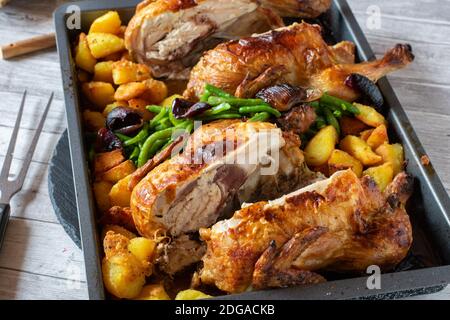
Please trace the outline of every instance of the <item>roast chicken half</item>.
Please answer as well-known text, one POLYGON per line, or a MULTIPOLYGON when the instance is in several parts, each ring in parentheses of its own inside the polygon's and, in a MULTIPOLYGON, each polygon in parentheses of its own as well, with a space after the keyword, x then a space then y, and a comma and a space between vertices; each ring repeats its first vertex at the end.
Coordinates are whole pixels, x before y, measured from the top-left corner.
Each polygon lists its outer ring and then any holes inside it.
POLYGON ((202 53, 221 42, 267 31, 284 25, 281 17, 285 16, 308 17, 314 17, 327 10, 332 0, 184 0, 146 0, 139 5, 127 28, 125 35, 125 44, 134 59, 141 63, 148 64, 152 69, 154 76, 182 79, 188 79, 190 68, 197 63, 202 53))
POLYGON ((358 96, 358 92, 346 85, 345 81, 350 74, 355 73, 363 75, 374 81, 393 71, 404 67, 410 63, 413 59, 410 46, 400 44, 388 51, 382 59, 360 63, 355 63, 355 45, 347 40, 330 47, 323 39, 321 33, 321 26, 304 23, 298 23, 262 34, 231 41, 220 44, 215 48, 205 53, 199 62, 192 70, 187 89, 184 94, 189 99, 196 100, 203 92, 206 83, 214 85, 230 93, 240 97, 252 97, 263 88, 278 84, 287 84, 314 89, 336 96, 348 101, 354 101, 358 96))
POLYGON ((382 194, 376 184, 368 175, 360 179, 350 170, 337 172, 328 179, 317 182, 273 201, 253 203, 236 212, 232 218, 218 222, 211 229, 200 229, 200 236, 207 244, 207 250, 199 276, 201 283, 215 286, 226 292, 232 293, 243 292, 250 286, 257 289, 281 287, 325 281, 316 271, 327 270, 336 271, 365 272, 368 266, 377 265, 385 270, 393 267, 405 257, 412 242, 412 233, 410 221, 404 206, 412 191, 413 179, 403 172, 398 175, 382 194))

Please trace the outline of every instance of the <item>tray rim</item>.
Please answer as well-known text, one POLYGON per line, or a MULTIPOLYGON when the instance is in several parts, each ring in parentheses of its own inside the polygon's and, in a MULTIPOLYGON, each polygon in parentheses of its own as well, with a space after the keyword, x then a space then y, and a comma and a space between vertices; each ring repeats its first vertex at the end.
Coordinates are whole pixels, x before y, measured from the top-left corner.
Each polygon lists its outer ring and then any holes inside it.
MULTIPOLYGON (((96 300, 102 300, 106 298, 102 277, 98 235, 95 218, 93 197, 89 179, 82 133, 81 114, 78 101, 78 87, 72 72, 74 68, 68 49, 69 38, 66 31, 64 18, 68 7, 75 5, 83 11, 95 11, 133 8, 141 0, 110 0, 108 1, 78 1, 64 4, 58 7, 53 14, 56 33, 58 53, 60 59, 70 151, 72 163, 72 168, 80 168, 73 171, 77 209, 79 218, 81 241, 85 264, 86 278, 89 299, 96 300)), ((430 287, 444 286, 450 283, 450 265, 441 266, 391 273, 385 273, 381 275, 383 289, 371 290, 364 285, 368 277, 363 277, 332 281, 316 285, 264 291, 259 291, 216 297, 216 299, 236 300, 249 299, 353 299, 397 292, 404 292, 415 289, 430 287)), ((334 4, 340 12, 345 23, 353 38, 360 56, 365 60, 375 57, 372 50, 353 14, 346 0, 333 0, 334 4)), ((436 203, 443 213, 450 226, 450 217, 445 208, 450 208, 450 199, 433 167, 429 173, 419 164, 422 175, 426 180, 436 203)), ((393 109, 393 116, 404 119, 410 123, 388 80, 384 78, 377 82, 384 95, 388 97, 387 101, 393 109)), ((426 154, 413 128, 409 133, 400 125, 397 129, 405 142, 410 144, 410 148, 414 153, 411 160, 419 162, 421 155, 426 154)))

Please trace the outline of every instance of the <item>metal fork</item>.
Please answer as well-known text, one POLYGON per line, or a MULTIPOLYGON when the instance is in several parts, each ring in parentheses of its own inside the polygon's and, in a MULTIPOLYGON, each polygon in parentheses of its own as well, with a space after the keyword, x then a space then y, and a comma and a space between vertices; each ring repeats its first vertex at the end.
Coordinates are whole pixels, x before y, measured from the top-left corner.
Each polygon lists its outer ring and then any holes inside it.
POLYGON ((13 131, 0 175, 0 194, 1 192, 0 201, 0 250, 2 245, 6 229, 10 215, 10 200, 22 187, 36 147, 42 129, 53 98, 53 93, 51 94, 46 107, 43 113, 30 145, 28 152, 24 160, 24 163, 17 177, 13 180, 9 180, 9 173, 10 169, 18 133, 19 127, 21 120, 27 92, 24 90, 21 103, 13 131))

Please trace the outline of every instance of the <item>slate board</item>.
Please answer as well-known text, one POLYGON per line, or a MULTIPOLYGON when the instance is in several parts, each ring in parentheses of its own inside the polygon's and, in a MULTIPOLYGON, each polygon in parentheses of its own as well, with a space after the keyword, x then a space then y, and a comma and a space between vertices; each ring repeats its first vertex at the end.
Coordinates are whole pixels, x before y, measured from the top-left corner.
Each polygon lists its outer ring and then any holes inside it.
POLYGON ((76 198, 74 186, 68 137, 66 129, 61 136, 54 151, 49 165, 48 180, 48 186, 50 199, 58 219, 66 232, 79 248, 81 248, 80 231, 76 203, 76 198))

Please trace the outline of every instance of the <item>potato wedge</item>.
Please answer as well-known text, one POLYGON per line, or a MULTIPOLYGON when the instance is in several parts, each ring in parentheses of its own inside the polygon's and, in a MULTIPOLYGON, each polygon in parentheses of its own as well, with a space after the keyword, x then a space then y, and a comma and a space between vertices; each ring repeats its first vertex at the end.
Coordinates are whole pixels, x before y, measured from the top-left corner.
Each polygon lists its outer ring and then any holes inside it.
POLYGON ((127 160, 116 166, 101 174, 102 175, 98 178, 101 180, 110 181, 108 182, 116 183, 120 180, 124 178, 135 171, 136 169, 135 165, 134 165, 133 161, 129 160, 127 160))
POLYGON ((329 125, 321 129, 308 143, 305 149, 305 157, 307 165, 315 166, 319 166, 327 162, 338 141, 338 135, 336 130, 333 126, 329 125))
POLYGON ((114 98, 117 100, 125 100, 127 101, 134 98, 137 98, 142 95, 147 91, 147 89, 146 85, 142 82, 131 82, 129 83, 123 84, 118 87, 115 93, 114 98))
POLYGON ((360 112, 360 114, 355 116, 358 119, 369 126, 373 127, 377 127, 380 125, 387 125, 387 123, 384 117, 384 116, 379 113, 373 108, 369 106, 364 105, 357 103, 353 103, 353 104, 360 112))
POLYGON ((90 73, 92 73, 94 70, 95 65, 97 62, 96 58, 93 56, 89 48, 87 38, 85 34, 81 33, 79 37, 79 42, 76 48, 75 53, 75 63, 79 68, 84 70, 90 73))
POLYGON ((348 153, 341 150, 335 149, 328 160, 328 164, 329 176, 336 172, 341 170, 352 169, 355 174, 359 177, 361 177, 363 169, 362 163, 358 160, 353 157, 348 153))
POLYGON ((125 161, 125 157, 123 155, 122 151, 118 149, 108 152, 100 153, 96 154, 94 160, 94 171, 95 175, 99 175, 99 174, 107 171, 117 166, 123 162, 125 161))
POLYGON ((93 82, 82 83, 82 91, 86 98, 91 102, 102 112, 105 106, 115 101, 114 96, 115 92, 113 87, 110 83, 93 81, 93 82))
POLYGON ((170 300, 170 298, 166 292, 164 288, 163 284, 151 284, 144 286, 140 294, 134 299, 137 300, 170 300))
POLYGON ((112 72, 113 78, 115 84, 119 85, 131 82, 138 82, 146 80, 151 77, 151 71, 146 65, 134 63, 130 61, 125 60, 121 60, 114 63, 112 72))
POLYGON ((388 162, 379 166, 373 167, 371 167, 367 169, 363 172, 363 175, 368 175, 373 178, 373 179, 377 184, 381 191, 385 191, 384 190, 390 182, 392 182, 394 175, 392 163, 388 162))
POLYGON ((367 142, 368 137, 369 137, 374 130, 375 129, 367 129, 369 130, 365 130, 361 132, 360 133, 360 138, 367 142))
POLYGON ((358 135, 360 132, 365 130, 369 128, 366 124, 356 118, 352 117, 344 116, 339 121, 341 129, 341 132, 343 136, 350 135, 358 135))
POLYGON ((381 125, 376 128, 373 131, 367 139, 366 141, 369 146, 374 150, 384 143, 389 143, 388 138, 387 129, 385 125, 381 125))
POLYGON ((125 49, 124 40, 115 35, 107 33, 89 33, 87 36, 87 40, 90 50, 92 54, 96 59, 103 58, 114 53, 121 51, 125 49))
POLYGON ((84 110, 82 115, 84 124, 87 130, 93 132, 97 132, 97 131, 105 126, 105 117, 100 112, 88 110, 84 110))
POLYGON ((112 72, 114 61, 102 61, 104 62, 99 62, 95 65, 94 70, 94 75, 93 80, 96 81, 104 82, 113 83, 112 72))
POLYGON ((98 182, 94 182, 93 185, 93 190, 98 210, 101 212, 105 212, 111 207, 109 197, 110 190, 112 189, 113 185, 111 182, 104 181, 100 181, 98 182))
POLYGON ((131 175, 130 175, 126 177, 117 182, 112 188, 109 194, 109 197, 111 205, 112 206, 128 207, 130 206, 130 202, 131 196, 132 191, 128 190, 128 185, 130 181, 131 177, 131 175))
POLYGON ((375 150, 376 154, 381 155, 383 163, 392 163, 394 176, 403 171, 404 161, 404 153, 402 145, 398 143, 392 144, 388 144, 386 143, 381 145, 375 150))
POLYGON ((89 31, 89 33, 106 33, 117 34, 120 32, 121 28, 121 20, 119 15, 118 12, 114 11, 110 11, 105 14, 101 16, 94 20, 94 21, 91 25, 89 31))
POLYGON ((159 104, 166 98, 168 94, 168 90, 167 87, 164 82, 157 80, 153 79, 149 79, 144 81, 144 83, 147 89, 146 92, 140 97, 146 100, 151 104, 159 104))
POLYGON ((189 289, 181 291, 176 295, 175 300, 196 300, 200 299, 211 298, 212 296, 206 294, 200 291, 191 289, 189 289))
POLYGON ((349 135, 340 141, 340 149, 346 152, 361 162, 364 166, 369 166, 381 163, 382 157, 373 152, 372 150, 366 142, 360 138, 352 135, 349 135))

